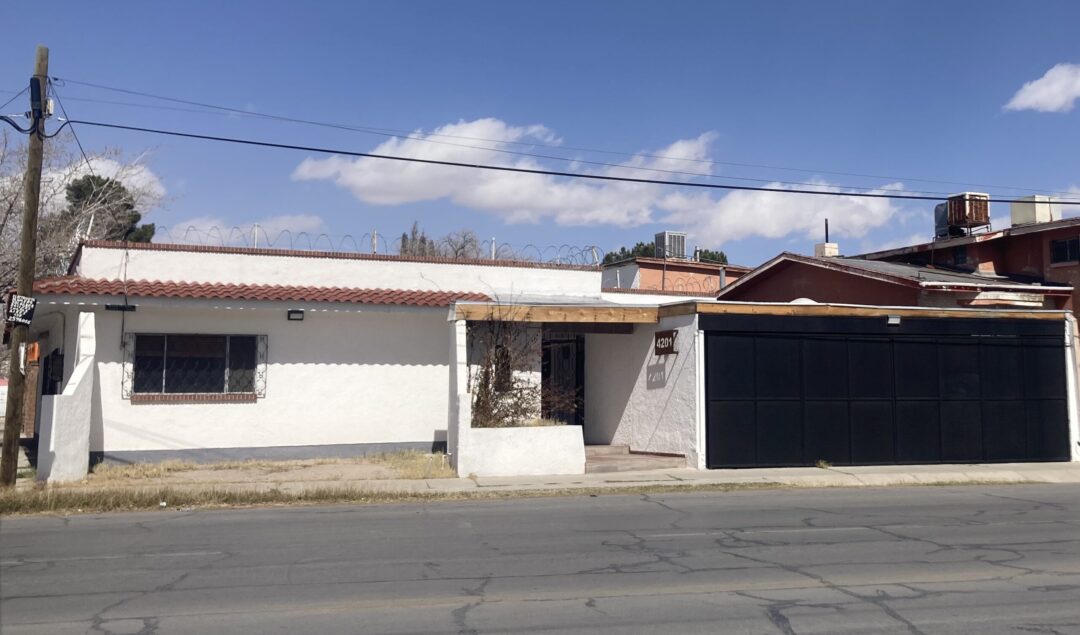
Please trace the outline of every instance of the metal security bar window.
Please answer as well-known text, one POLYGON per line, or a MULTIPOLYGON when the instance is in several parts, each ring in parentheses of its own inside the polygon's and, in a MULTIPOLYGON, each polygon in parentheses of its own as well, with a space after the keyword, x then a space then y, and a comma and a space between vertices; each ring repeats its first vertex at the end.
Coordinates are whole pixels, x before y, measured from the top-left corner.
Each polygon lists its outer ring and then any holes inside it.
POLYGON ((1050 241, 1051 263, 1075 262, 1080 261, 1080 238, 1069 238, 1071 239, 1055 240, 1050 241))
POLYGON ((255 393, 260 345, 259 336, 243 335, 136 334, 134 338, 134 353, 132 363, 131 392, 144 394, 255 393))

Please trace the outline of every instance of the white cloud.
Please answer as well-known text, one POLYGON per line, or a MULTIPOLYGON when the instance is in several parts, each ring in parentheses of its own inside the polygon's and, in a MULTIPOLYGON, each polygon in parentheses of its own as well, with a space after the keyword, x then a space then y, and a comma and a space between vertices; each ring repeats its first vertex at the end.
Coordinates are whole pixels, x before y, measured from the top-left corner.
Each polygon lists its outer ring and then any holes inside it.
POLYGON ((202 216, 190 218, 165 226, 159 226, 154 242, 232 246, 254 246, 257 238, 259 246, 282 248, 311 248, 327 230, 325 222, 320 216, 309 214, 278 215, 244 223, 235 223, 218 216, 202 216))
POLYGON ((89 166, 85 160, 80 159, 68 165, 53 169, 45 169, 42 174, 42 213, 47 215, 58 212, 66 207, 67 203, 65 193, 66 186, 73 181, 93 173, 100 177, 115 179, 125 186, 135 198, 137 207, 144 214, 158 206, 163 200, 167 192, 161 180, 153 170, 138 159, 130 163, 123 163, 111 158, 94 156, 89 158, 89 166))
MULTIPOLYGON (((717 199, 704 194, 691 195, 681 192, 670 193, 661 202, 661 206, 671 211, 664 221, 685 226, 701 244, 719 244, 724 241, 756 236, 775 239, 793 234, 816 240, 823 240, 825 219, 830 221, 830 237, 845 237, 860 238, 873 229, 887 224, 900 210, 891 199, 861 197, 845 195, 794 195, 780 192, 734 191, 717 199)), ((815 180, 811 188, 802 185, 799 189, 812 189, 843 194, 844 190, 820 180, 815 180)), ((894 182, 871 193, 884 193, 903 189, 903 185, 894 182)), ((768 188, 793 189, 780 183, 769 183, 768 188)))
MULTIPOLYGON (((607 224, 621 226, 633 226, 653 221, 654 202, 662 195, 662 186, 619 182, 593 182, 547 176, 398 162, 367 158, 352 159, 331 157, 324 159, 305 159, 292 174, 295 180, 333 180, 337 185, 349 189, 360 201, 382 205, 393 205, 421 201, 448 199, 458 205, 495 214, 510 222, 536 222, 549 218, 561 225, 607 224)), ((554 136, 545 126, 514 127, 496 119, 488 118, 443 126, 426 136, 418 131, 414 136, 442 142, 446 135, 489 139, 485 142, 455 141, 458 145, 427 143, 419 139, 391 139, 374 148, 372 153, 467 163, 478 163, 541 170, 544 166, 531 158, 505 154, 498 150, 517 149, 516 143, 534 140, 550 143, 554 136)), ((634 169, 642 167, 685 171, 689 162, 679 159, 704 159, 713 134, 707 133, 696 138, 677 141, 656 153, 670 158, 656 159, 637 156, 617 167, 608 167, 592 173, 607 176, 654 177, 658 174, 634 169)))
POLYGON ((864 253, 870 253, 931 242, 933 234, 929 231, 910 234, 910 236, 894 238, 879 242, 867 241, 862 241, 859 248, 859 252, 864 253))
MULTIPOLYGON (((389 205, 444 199, 465 207, 496 215, 511 223, 551 220, 560 225, 608 225, 627 227, 660 222, 686 230, 701 244, 716 245, 750 236, 777 238, 793 234, 815 238, 821 235, 826 217, 837 236, 860 237, 871 229, 887 224, 899 210, 889 200, 846 196, 795 195, 786 193, 737 191, 723 194, 699 191, 691 193, 656 184, 587 180, 398 162, 368 158, 351 159, 337 156, 323 159, 307 158, 293 171, 294 180, 331 180, 368 204, 389 205)), ((541 125, 518 127, 491 118, 446 125, 427 135, 418 131, 415 139, 390 139, 371 151, 378 154, 527 168, 545 168, 534 159, 497 152, 518 147, 515 143, 554 137, 552 131, 541 125), (426 143, 420 139, 444 140, 435 134, 490 139, 486 142, 453 141, 484 148, 426 143)), ((696 137, 678 140, 659 150, 643 152, 618 165, 601 167, 588 172, 595 175, 701 182, 700 177, 640 170, 646 169, 709 173, 706 161, 715 135, 708 131, 696 137)), ((810 188, 841 193, 837 187, 817 179, 810 188)), ((557 168, 584 172, 585 163, 557 168)), ((902 189, 902 184, 890 184, 879 190, 902 189)))
POLYGON ((1060 63, 1048 70, 1041 78, 1025 83, 1005 106, 1006 111, 1034 110, 1041 112, 1058 112, 1062 113, 1071 111, 1076 100, 1080 98, 1080 64, 1060 63))

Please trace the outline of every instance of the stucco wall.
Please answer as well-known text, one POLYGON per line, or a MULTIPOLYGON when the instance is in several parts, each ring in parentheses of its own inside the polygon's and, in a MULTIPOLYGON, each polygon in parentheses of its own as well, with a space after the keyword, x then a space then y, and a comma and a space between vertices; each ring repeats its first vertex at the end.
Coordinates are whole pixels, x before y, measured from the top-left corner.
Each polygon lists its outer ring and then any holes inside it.
POLYGON ((96 354, 96 315, 92 312, 77 314, 77 340, 68 354, 74 361, 72 374, 67 379, 62 394, 41 397, 39 411, 39 440, 37 460, 37 479, 49 482, 77 481, 86 477, 89 465, 91 429, 96 422, 100 423, 100 402, 97 395, 96 354))
POLYGON ((709 292, 714 294, 720 290, 720 276, 721 266, 717 264, 716 271, 701 271, 699 266, 691 268, 670 262, 666 268, 662 265, 651 264, 641 269, 639 288, 645 289, 700 292, 704 293, 709 292))
POLYGON ((634 263, 629 263, 617 266, 605 267, 602 273, 602 284, 603 288, 638 288, 640 283, 639 276, 639 267, 634 263))
POLYGON ((123 249, 83 247, 78 267, 79 275, 90 278, 119 279, 135 279, 255 284, 296 285, 483 292, 495 296, 508 298, 520 293, 571 296, 597 296, 600 289, 601 271, 535 267, 519 267, 287 256, 142 250, 129 250, 126 262, 123 249))
POLYGON ((91 452, 386 443, 445 442, 448 407, 448 361, 446 309, 368 307, 354 308, 326 305, 319 311, 309 306, 304 321, 287 322, 284 305, 268 304, 264 308, 208 306, 188 302, 143 300, 136 312, 123 314, 89 306, 97 315, 97 364, 100 398, 99 415, 91 428, 91 452), (121 345, 121 315, 128 333, 262 334, 268 337, 266 395, 255 403, 219 404, 132 404, 122 396, 123 351, 121 345))
POLYGON ((585 414, 584 431, 586 443, 626 445, 635 451, 682 454, 687 456, 689 465, 696 465, 697 449, 697 346, 697 315, 664 318, 658 325, 636 325, 633 333, 624 335, 588 334, 585 338, 585 414), (677 355, 655 356, 653 347, 655 331, 677 329, 677 355))
POLYGON ((573 425, 506 428, 473 428, 467 431, 468 441, 460 455, 456 457, 456 466, 459 476, 506 476, 531 475, 583 474, 585 470, 584 446, 581 427, 573 425))

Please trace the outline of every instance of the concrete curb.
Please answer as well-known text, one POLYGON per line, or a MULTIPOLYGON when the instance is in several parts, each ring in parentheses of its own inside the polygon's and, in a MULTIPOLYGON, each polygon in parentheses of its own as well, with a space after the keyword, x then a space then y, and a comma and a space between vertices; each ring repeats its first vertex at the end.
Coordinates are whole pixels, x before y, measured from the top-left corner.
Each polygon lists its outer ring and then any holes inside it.
POLYGON ((54 489, 147 489, 168 488, 180 491, 215 489, 230 491, 269 491, 277 489, 293 493, 319 489, 349 489, 382 493, 449 495, 457 494, 500 493, 576 490, 633 490, 643 488, 698 488, 740 486, 826 488, 843 487, 877 487, 960 484, 1080 483, 1080 463, 1040 464, 901 466, 825 468, 786 468, 702 471, 685 469, 551 476, 457 478, 419 480, 397 479, 375 480, 260 481, 180 483, 151 480, 135 483, 53 485, 54 489))

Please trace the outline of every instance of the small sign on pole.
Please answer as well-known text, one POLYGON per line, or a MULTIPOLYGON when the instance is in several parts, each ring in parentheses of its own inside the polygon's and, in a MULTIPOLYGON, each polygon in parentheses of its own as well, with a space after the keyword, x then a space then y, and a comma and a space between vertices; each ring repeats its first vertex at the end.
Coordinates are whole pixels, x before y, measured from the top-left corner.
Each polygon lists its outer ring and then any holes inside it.
POLYGON ((676 345, 676 341, 678 333, 676 330, 667 330, 663 331, 657 331, 654 335, 654 354, 658 356, 677 354, 676 345))
POLYGON ((17 324, 30 326, 36 306, 36 299, 30 297, 15 295, 11 295, 8 302, 6 314, 6 322, 13 324, 17 324))

